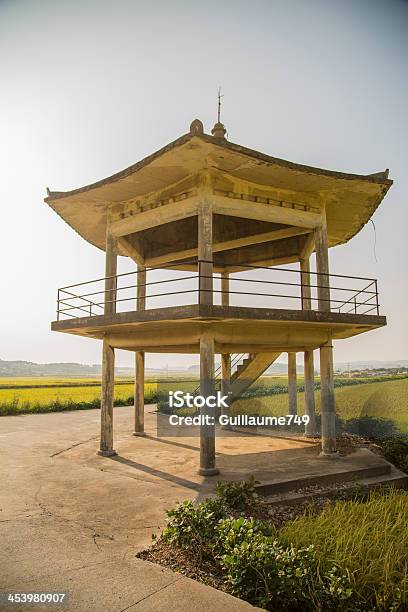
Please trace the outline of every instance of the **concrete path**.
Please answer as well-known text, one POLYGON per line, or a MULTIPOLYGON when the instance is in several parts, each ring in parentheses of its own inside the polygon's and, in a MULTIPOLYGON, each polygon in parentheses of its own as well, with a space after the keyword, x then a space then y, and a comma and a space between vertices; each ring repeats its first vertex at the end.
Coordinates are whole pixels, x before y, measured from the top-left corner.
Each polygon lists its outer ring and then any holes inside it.
MULTIPOLYGON (((141 439, 132 436, 132 408, 116 408, 115 413, 115 445, 120 455, 113 460, 96 456, 99 430, 99 410, 0 417, 0 591, 27 592, 34 591, 67 592, 69 596, 68 606, 39 607, 15 606, 4 609, 17 610, 35 609, 39 610, 122 611, 126 610, 149 611, 236 611, 255 609, 248 604, 161 567, 135 558, 135 554, 150 544, 151 534, 164 525, 165 509, 186 498, 194 499, 212 488, 214 480, 207 484, 196 473, 198 457, 198 441, 141 439)), ((236 453, 238 448, 236 440, 227 438, 222 444, 236 453)), ((148 431, 154 430, 155 416, 151 413, 146 415, 148 431)))

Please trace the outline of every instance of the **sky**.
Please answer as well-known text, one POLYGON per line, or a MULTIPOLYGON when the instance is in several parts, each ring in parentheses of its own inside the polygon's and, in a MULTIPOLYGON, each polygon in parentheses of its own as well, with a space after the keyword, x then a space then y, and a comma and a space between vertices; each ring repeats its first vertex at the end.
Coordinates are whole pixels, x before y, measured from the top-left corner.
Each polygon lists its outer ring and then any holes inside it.
MULTIPOLYGON (((394 185, 373 218, 377 234, 370 222, 350 243, 330 250, 330 272, 378 278, 382 313, 388 316, 388 327, 334 344, 336 362, 372 359, 391 360, 408 359, 408 290, 407 271, 408 183, 407 170, 408 148, 407 120, 408 2, 397 0, 251 0, 202 1, 76 0, 0 0, 0 197, 1 215, 0 234, 1 278, 0 321, 0 359, 19 359, 39 362, 66 361, 101 363, 100 342, 50 331, 50 322, 55 319, 56 289, 61 286, 103 276, 105 255, 78 236, 43 201, 47 190, 70 190, 118 172, 188 131, 191 120, 198 116, 209 133, 216 119, 217 90, 220 84, 224 92, 222 118, 231 141, 292 161, 340 171, 367 174, 389 168, 394 185)), ((190 356, 149 355, 147 365, 162 367, 193 362, 190 356)), ((118 351, 117 365, 131 365, 134 359, 130 353, 118 351)), ((131 263, 120 257, 119 271, 129 271, 131 263)))

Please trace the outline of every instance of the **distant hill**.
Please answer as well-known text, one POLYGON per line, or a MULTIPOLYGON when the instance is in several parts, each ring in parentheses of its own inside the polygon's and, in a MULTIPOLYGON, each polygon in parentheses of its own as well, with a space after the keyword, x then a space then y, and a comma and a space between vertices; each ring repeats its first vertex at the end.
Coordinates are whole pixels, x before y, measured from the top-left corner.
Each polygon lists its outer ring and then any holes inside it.
MULTIPOLYGON (((38 364, 33 362, 25 361, 8 361, 0 359, 0 377, 60 376, 73 377, 99 377, 101 374, 101 365, 95 364, 91 365, 67 362, 38 364)), ((371 361, 351 361, 348 363, 335 363, 335 370, 340 371, 374 369, 382 369, 404 367, 408 367, 408 360, 383 361, 379 360, 373 360, 371 361)), ((267 369, 266 374, 287 374, 287 364, 277 362, 267 369)), ((171 372, 181 372, 186 371, 192 374, 199 373, 199 365, 192 365, 190 366, 171 366, 171 372)), ((115 371, 117 375, 126 376, 133 376, 134 372, 133 368, 129 367, 116 367, 115 371)), ((148 373, 158 375, 169 372, 168 368, 148 368, 148 373)), ((299 361, 297 369, 299 373, 303 373, 303 365, 299 361)), ((318 370, 319 363, 315 363, 315 368, 318 370)))
POLYGON ((19 376, 98 376, 101 372, 101 367, 96 365, 88 365, 76 363, 52 363, 42 364, 26 361, 5 361, 0 359, 0 376, 6 377, 19 376))

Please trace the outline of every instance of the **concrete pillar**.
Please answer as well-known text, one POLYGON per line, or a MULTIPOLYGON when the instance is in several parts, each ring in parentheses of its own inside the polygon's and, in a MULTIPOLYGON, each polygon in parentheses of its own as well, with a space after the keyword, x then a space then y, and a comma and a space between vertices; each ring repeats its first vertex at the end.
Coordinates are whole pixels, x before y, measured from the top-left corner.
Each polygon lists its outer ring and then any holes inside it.
POLYGON ((213 276, 212 229, 213 218, 211 200, 210 198, 211 194, 207 184, 203 184, 199 190, 198 225, 198 248, 199 270, 200 277, 199 280, 199 305, 213 305, 213 276))
POLYGON ((330 311, 330 286, 329 268, 328 245, 327 228, 325 211, 322 212, 322 223, 314 231, 315 242, 317 279, 318 306, 320 311, 330 311))
MULTIPOLYGON (((221 354, 221 392, 223 396, 228 395, 230 387, 231 367, 231 354, 221 354)), ((222 306, 229 306, 230 301, 229 298, 229 273, 224 270, 221 273, 221 302, 222 306)), ((229 409, 222 408, 222 414, 229 415, 229 409)), ((220 429, 229 430, 232 428, 228 425, 223 425, 220 429)))
POLYGON ((289 408, 288 413, 293 415, 297 415, 297 383, 296 360, 296 352, 288 352, 288 398, 289 408))
MULTIPOLYGON (((221 354, 221 392, 222 396, 228 396, 230 389, 231 367, 231 354, 221 354)), ((228 408, 222 407, 221 414, 229 416, 230 412, 229 405, 228 408)), ((230 430, 232 426, 228 425, 222 425, 220 429, 226 430, 230 430)))
POLYGON ((136 351, 135 356, 135 374, 134 397, 134 414, 135 422, 133 435, 138 436, 145 436, 144 425, 144 389, 145 367, 145 353, 141 351, 136 351))
POLYGON ((309 422, 305 426, 305 437, 314 437, 316 434, 315 409, 315 395, 314 372, 314 359, 313 350, 308 350, 304 352, 304 372, 305 406, 305 414, 309 416, 309 422))
MULTIPOLYGON (((101 426, 100 447, 99 454, 105 456, 111 456, 117 454, 113 447, 113 414, 114 392, 114 348, 110 346, 108 340, 104 338, 102 350, 102 371, 101 394, 101 426)), ((110 234, 108 225, 106 239, 105 274, 105 287, 104 314, 113 314, 116 312, 117 260, 117 244, 115 238, 110 234)))
POLYGON ((320 347, 320 367, 321 389, 321 439, 322 447, 321 456, 332 458, 337 457, 336 446, 335 409, 333 370, 333 351, 331 343, 320 347))
POLYGON ((114 390, 114 350, 105 338, 103 341, 102 364, 102 379, 101 402, 101 426, 100 449, 97 453, 103 456, 112 456, 117 454, 113 447, 113 412, 114 390))
MULTIPOLYGON (((133 435, 138 436, 145 436, 144 423, 144 391, 145 369, 145 353, 141 351, 136 351, 135 356, 135 374, 134 397, 134 430, 133 435)), ((141 311, 145 310, 146 304, 146 285, 147 275, 145 266, 139 266, 137 276, 137 295, 136 306, 137 310, 141 311)))
MULTIPOLYGON (((199 474, 206 476, 218 475, 219 471, 215 466, 215 409, 203 406, 200 411, 201 418, 208 420, 200 425, 200 463, 199 474)), ((200 394, 204 397, 214 394, 214 338, 210 332, 205 331, 201 333, 200 342, 200 394)))
POLYGON ((229 289, 230 285, 229 278, 229 273, 226 271, 222 271, 221 274, 221 302, 222 306, 229 306, 230 302, 229 297, 229 289))
POLYGON ((301 277, 301 290, 302 310, 311 310, 311 298, 310 265, 310 261, 309 257, 300 259, 301 277))
POLYGON ((115 239, 107 229, 106 242, 105 269, 105 295, 104 314, 112 314, 116 312, 116 293, 117 281, 116 277, 117 273, 117 243, 115 239))

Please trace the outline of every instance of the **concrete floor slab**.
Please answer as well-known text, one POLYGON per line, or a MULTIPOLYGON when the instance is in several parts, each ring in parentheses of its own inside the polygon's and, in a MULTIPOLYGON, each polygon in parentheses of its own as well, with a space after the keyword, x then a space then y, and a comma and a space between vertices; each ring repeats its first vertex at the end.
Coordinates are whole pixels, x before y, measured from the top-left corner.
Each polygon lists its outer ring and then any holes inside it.
MULTIPOLYGON (((5 590, 67 590, 70 594, 69 610, 124 610, 132 607, 142 610, 188 610, 234 610, 249 609, 247 604, 167 570, 135 558, 135 554, 151 544, 151 535, 165 525, 165 510, 183 499, 201 499, 212 492, 217 478, 204 478, 198 475, 199 437, 156 438, 156 417, 151 408, 146 411, 147 437, 132 436, 132 407, 114 410, 116 457, 106 458, 97 455, 99 432, 99 410, 0 417, 0 568, 0 589, 5 590)), ((307 442, 229 432, 217 441, 217 461, 224 479, 241 479, 253 475, 259 479, 279 479, 326 470, 334 470, 337 462, 320 460, 316 449, 307 442)), ((353 460, 347 460, 345 464, 352 466, 353 460)))

